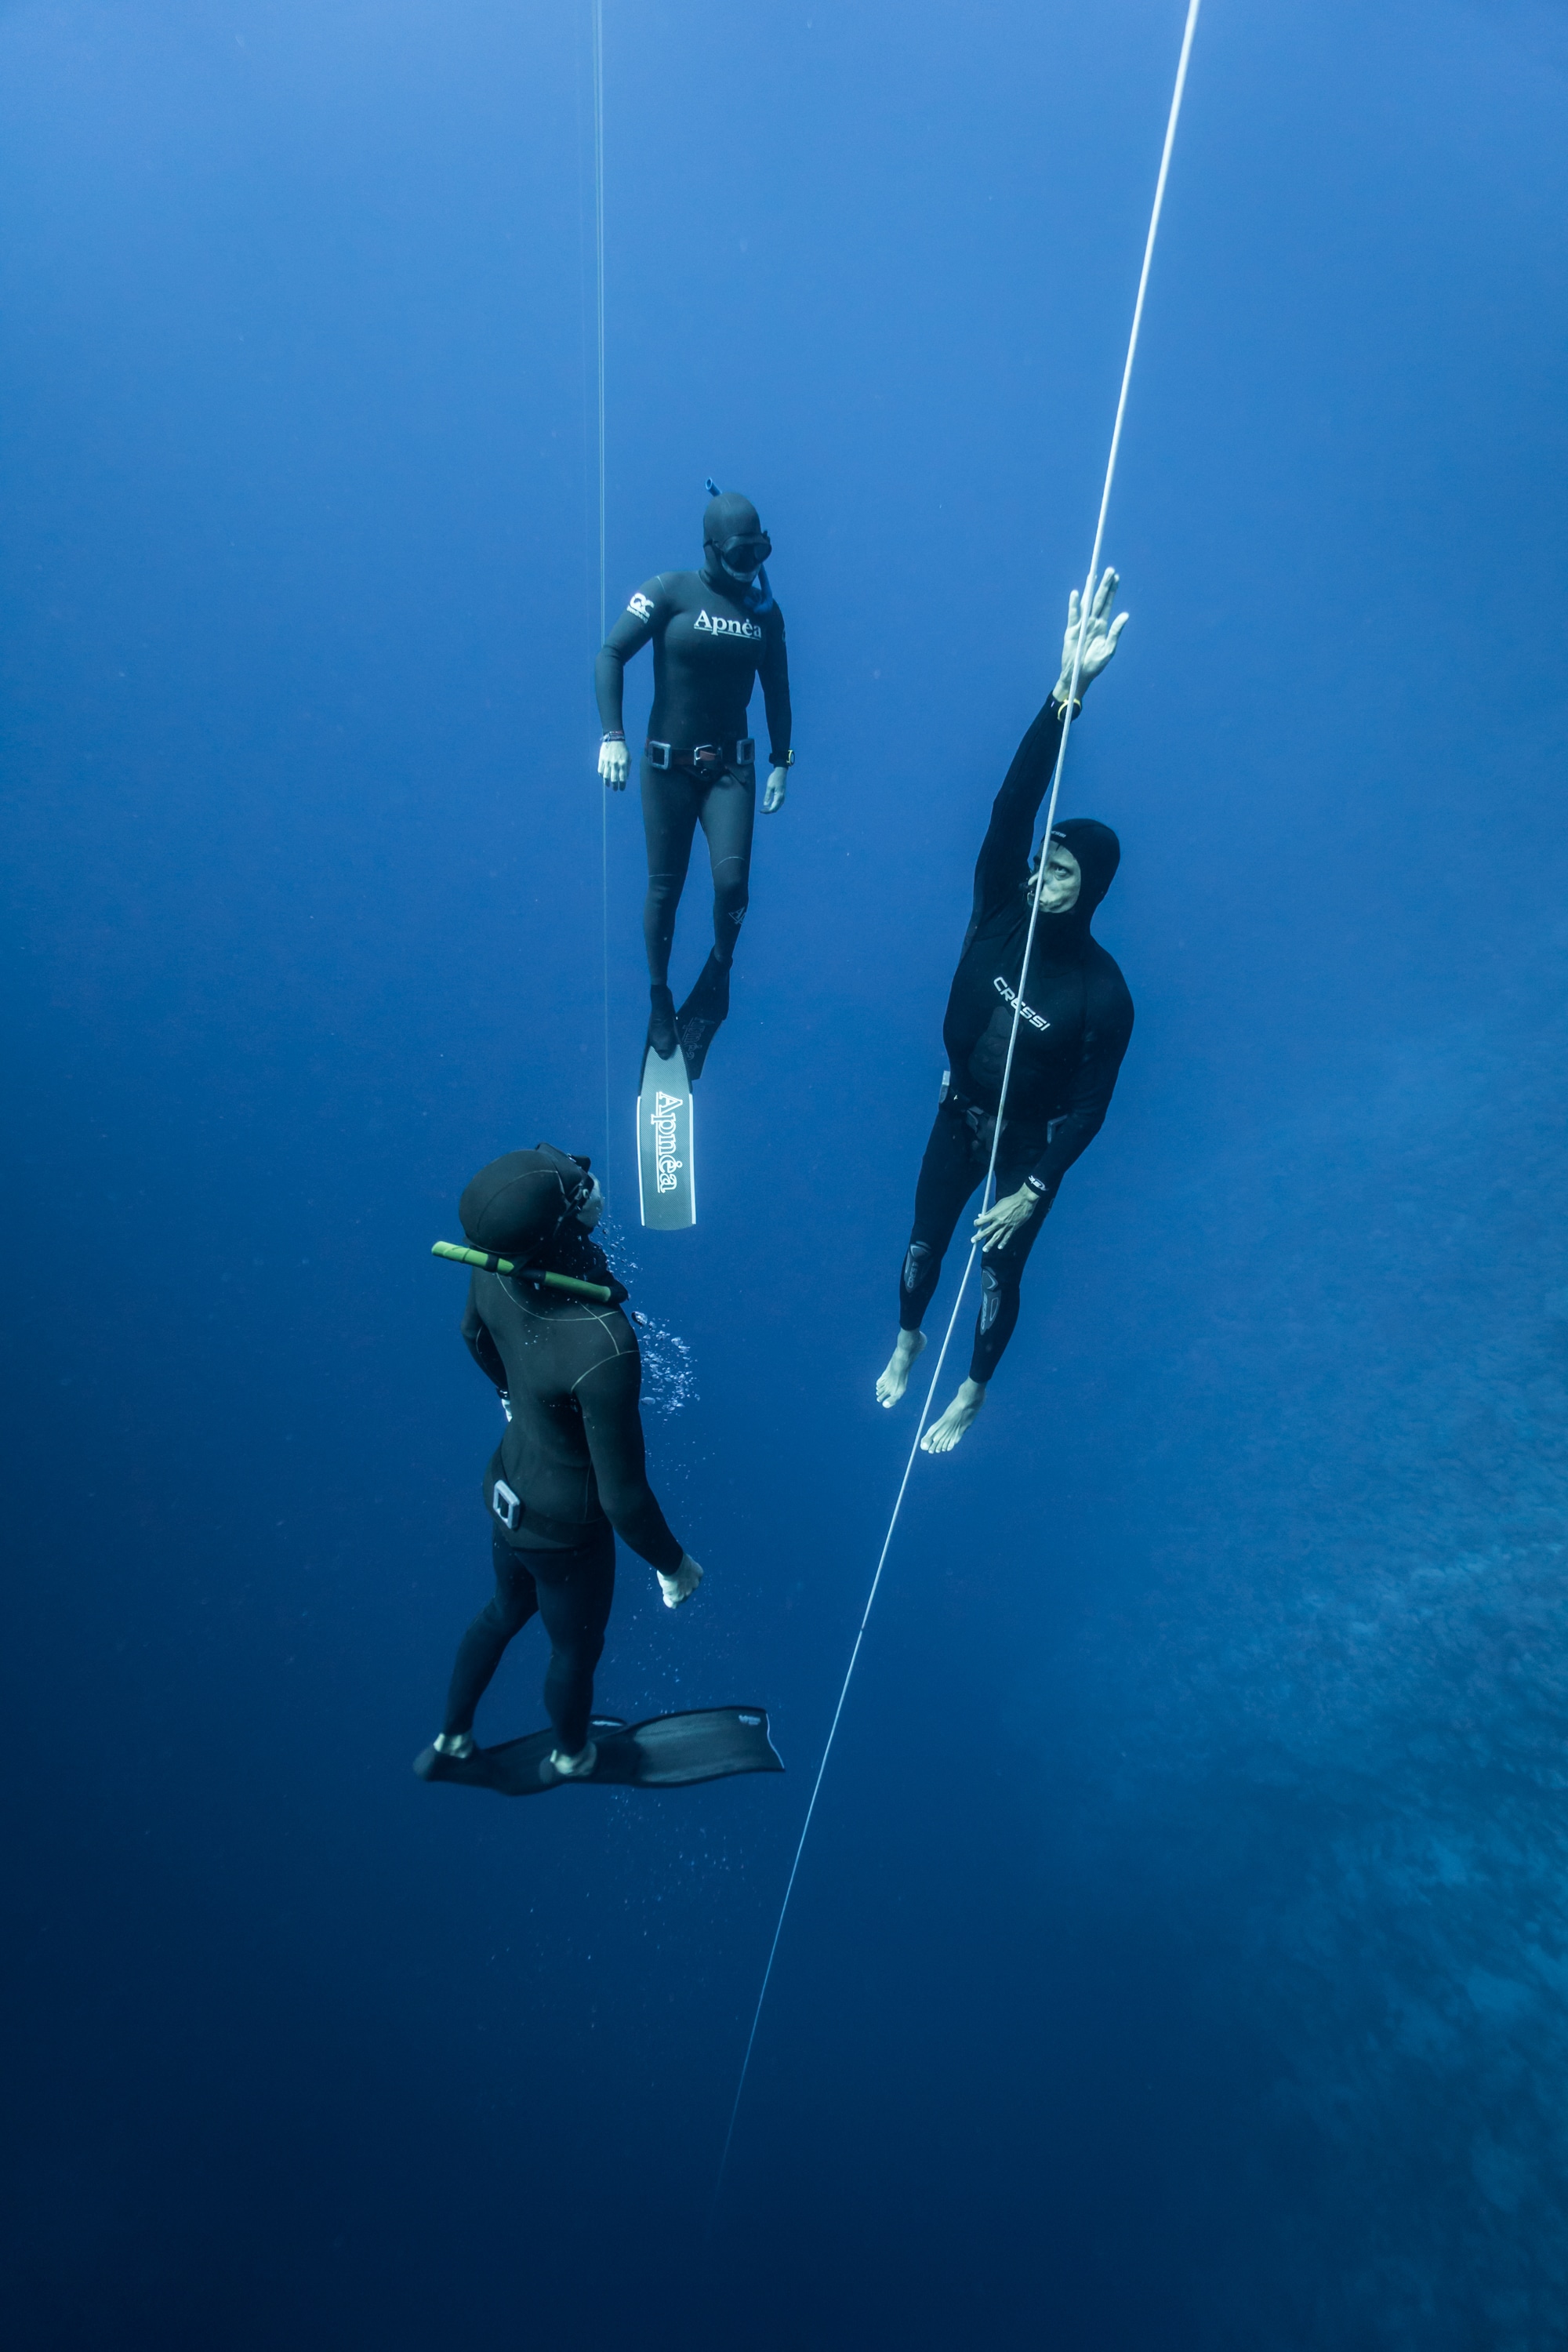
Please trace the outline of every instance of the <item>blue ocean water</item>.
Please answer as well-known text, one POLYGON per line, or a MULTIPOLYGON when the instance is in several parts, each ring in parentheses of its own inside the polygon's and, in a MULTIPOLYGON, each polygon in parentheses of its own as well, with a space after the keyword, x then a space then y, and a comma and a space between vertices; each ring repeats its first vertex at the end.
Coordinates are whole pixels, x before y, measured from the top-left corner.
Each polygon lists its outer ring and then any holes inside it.
MULTIPOLYGON (((612 606, 657 569, 695 563, 703 477, 750 491, 790 630, 799 760, 787 807, 760 828, 734 1009, 700 1090, 703 1216, 683 1237, 637 1231, 630 1104, 645 1006, 635 796, 608 811, 612 1116, 606 1139, 596 631, 592 88, 586 0, 16 0, 1 11, 9 1603, 6 2340, 31 2352, 271 2352, 601 2339, 765 2352, 1035 2342, 1068 2352, 1547 2352, 1568 2335, 1567 1278, 1563 1215, 1568 31, 1531 0, 1206 0, 1107 551, 1133 614, 1076 735, 1065 806, 1114 823, 1125 861, 1098 928, 1128 973, 1139 1025, 1104 1134, 1068 1178, 984 1417, 962 1449, 919 1466, 782 1942, 716 2225, 707 2223, 739 2061, 814 1772, 902 1465, 910 1412, 871 1399, 941 1064, 939 1023, 992 791, 1053 676, 1066 592, 1085 562, 1181 24, 1180 0, 739 10, 605 0, 608 572, 612 606), (426 1256, 467 1176, 497 1150, 607 1147, 614 1246, 651 1319, 655 1481, 710 1574, 672 1619, 626 1556, 600 1699, 624 1716, 733 1697, 765 1702, 790 1773, 662 1796, 571 1791, 530 1808, 422 1787, 412 1758, 489 1576, 479 1474, 497 1434, 457 1331, 462 1285, 426 1256)), ((525 1634, 492 1691, 489 1737, 541 1721, 542 1643, 525 1634)), ((677 945, 678 994, 703 952, 695 881, 677 945)))

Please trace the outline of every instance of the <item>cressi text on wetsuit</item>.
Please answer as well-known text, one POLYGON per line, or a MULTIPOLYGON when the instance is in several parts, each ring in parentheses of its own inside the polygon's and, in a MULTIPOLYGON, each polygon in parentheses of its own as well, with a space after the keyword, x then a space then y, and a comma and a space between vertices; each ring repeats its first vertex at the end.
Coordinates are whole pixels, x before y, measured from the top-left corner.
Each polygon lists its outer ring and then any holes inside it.
POLYGON ((596 658, 595 690, 601 723, 606 733, 622 730, 624 665, 647 644, 654 645, 655 695, 640 774, 649 872, 644 923, 650 982, 666 983, 679 901, 683 890, 695 826, 700 822, 709 844, 714 883, 714 954, 727 967, 746 910, 755 798, 754 761, 739 756, 748 738, 747 715, 755 683, 763 682, 772 765, 788 764, 791 717, 784 620, 761 574, 749 590, 730 582, 719 587, 706 572, 658 574, 633 595, 596 658))
MULTIPOLYGON (((543 1291, 516 1278, 474 1274, 461 1328, 475 1361, 510 1402, 511 1422, 484 1475, 485 1505, 496 1515, 498 1481, 513 1497, 492 1520, 497 1594, 465 1633, 455 1664, 443 1730, 464 1733, 510 1640, 538 1610, 552 1645, 544 1701, 564 1751, 575 1755, 586 1740, 595 1665, 602 1652, 614 1592, 616 1533, 661 1573, 673 1574, 684 1555, 647 1482, 639 1403, 641 1360, 635 1333, 619 1307, 600 1307, 543 1291)), ((581 1238, 560 1269, 605 1281, 609 1273, 597 1246, 581 1238)))
POLYGON ((985 1252, 971 1379, 988 1381, 1016 1323, 1022 1271, 1062 1178, 1102 1126, 1132 1028, 1133 1004, 1119 966, 1090 934, 1090 921, 1114 875, 1121 853, 1113 832, 1092 820, 1068 820, 1053 829, 1079 862, 1082 879, 1078 902, 1069 910, 1039 913, 1026 981, 1020 978, 1030 911, 1029 857, 1035 823, 1057 760, 1063 713, 1053 697, 1026 732, 997 795, 975 871, 973 911, 942 1025, 950 1078, 922 1162, 911 1235, 900 1279, 900 1328, 917 1330, 937 1284, 945 1250, 964 1204, 985 1178, 1016 1006, 1017 1034, 995 1171, 997 1199, 1027 1185, 1040 1204, 1004 1248, 985 1252))

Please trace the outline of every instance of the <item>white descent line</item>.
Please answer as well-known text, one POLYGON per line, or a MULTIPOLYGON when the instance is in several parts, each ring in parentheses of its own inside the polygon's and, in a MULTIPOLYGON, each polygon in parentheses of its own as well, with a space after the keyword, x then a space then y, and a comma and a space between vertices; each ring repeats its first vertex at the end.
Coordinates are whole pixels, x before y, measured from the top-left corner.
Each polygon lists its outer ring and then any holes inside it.
POLYGON ((786 1914, 833 1745, 899 1518, 902 1504, 976 1256, 978 1244, 973 1243, 961 1283, 938 1355, 903 1474, 815 1780, 772 1941, 733 2102, 714 2192, 715 2210, 722 2186, 744 2086, 786 1914))
MULTIPOLYGON (((1142 261, 1087 580, 1082 597, 1068 698, 1052 781, 1043 840, 1048 845, 1079 682, 1085 632, 1100 567, 1104 530, 1118 459, 1132 370, 1139 341, 1146 294, 1201 0, 1189 0, 1187 14, 1142 261)), ((738 2081, 714 2191, 714 2211, 721 2195, 748 2073, 785 1918, 830 1755, 937 1385, 980 1245, 973 1241, 960 1288, 944 1336, 903 1475, 828 1733, 781 1905, 738 2081)), ((982 1207, 990 1203, 1030 955, 1039 908, 1037 890, 1033 898, 982 1207)))
MULTIPOLYGON (((607 635, 605 346, 605 187, 603 0, 592 0, 595 213, 595 308, 597 414, 597 485, 599 646, 607 635)), ((605 1101, 605 1155, 602 1181, 608 1185, 611 1121, 608 839, 609 790, 599 782, 601 828, 603 1033, 605 1101)))

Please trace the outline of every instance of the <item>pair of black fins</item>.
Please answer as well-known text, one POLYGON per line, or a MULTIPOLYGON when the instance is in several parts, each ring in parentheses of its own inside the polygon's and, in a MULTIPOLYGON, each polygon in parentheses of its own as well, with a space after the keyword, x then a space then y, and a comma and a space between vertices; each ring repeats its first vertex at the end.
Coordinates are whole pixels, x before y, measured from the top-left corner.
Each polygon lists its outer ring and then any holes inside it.
POLYGON ((748 1773, 782 1771, 784 1768, 770 1739, 767 1713, 760 1707, 725 1706, 658 1717, 635 1725, 606 1717, 592 1717, 589 1735, 599 1750, 592 1774, 567 1779, 556 1771, 550 1759, 558 1739, 553 1730, 539 1731, 490 1748, 476 1747, 468 1758, 450 1757, 427 1747, 416 1760, 413 1770, 424 1780, 451 1781, 508 1796, 531 1795, 566 1785, 605 1785, 647 1789, 676 1788, 748 1773))
MULTIPOLYGON (((711 953, 690 992, 673 1018, 687 1081, 692 1084, 700 1076, 708 1051, 730 1011, 730 966, 720 961, 716 953, 711 953)), ((658 1054, 650 1025, 647 1048, 658 1054)))

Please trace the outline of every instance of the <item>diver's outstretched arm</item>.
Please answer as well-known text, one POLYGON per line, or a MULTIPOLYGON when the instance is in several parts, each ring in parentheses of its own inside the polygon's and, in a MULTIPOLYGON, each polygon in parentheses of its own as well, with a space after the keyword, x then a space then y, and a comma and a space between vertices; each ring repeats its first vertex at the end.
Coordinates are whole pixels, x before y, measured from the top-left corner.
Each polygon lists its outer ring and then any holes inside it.
POLYGON ((1090 600, 1087 629, 1081 620, 1079 592, 1071 593, 1061 669, 1056 687, 1020 742, 992 809, 991 822, 976 864, 971 929, 1022 886, 1026 877, 1034 827, 1056 766, 1080 630, 1085 638, 1078 681, 1079 703, 1088 685, 1111 660, 1127 614, 1108 622, 1119 583, 1119 574, 1107 566, 1090 600))

